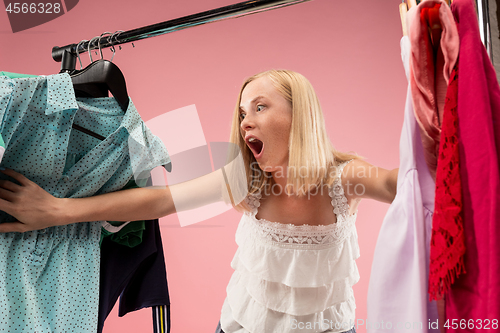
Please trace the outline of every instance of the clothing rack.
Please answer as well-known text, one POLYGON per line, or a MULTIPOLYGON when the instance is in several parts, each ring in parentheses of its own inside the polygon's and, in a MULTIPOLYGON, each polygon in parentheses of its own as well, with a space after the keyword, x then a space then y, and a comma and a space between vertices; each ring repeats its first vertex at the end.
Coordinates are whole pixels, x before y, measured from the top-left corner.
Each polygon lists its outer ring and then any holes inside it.
POLYGON ((101 49, 109 47, 113 48, 118 45, 157 36, 192 27, 231 18, 235 18, 305 2, 311 0, 251 0, 206 11, 163 22, 127 31, 121 32, 116 32, 107 38, 104 37, 81 43, 65 45, 61 47, 55 46, 52 50, 52 56, 55 61, 62 62, 61 68, 61 72, 67 72, 75 69, 77 54, 85 52, 89 50, 101 49))
POLYGON ((490 28, 490 24, 489 9, 488 0, 476 0, 476 7, 478 18, 479 27, 481 39, 486 48, 491 60, 492 58, 491 35, 490 28))

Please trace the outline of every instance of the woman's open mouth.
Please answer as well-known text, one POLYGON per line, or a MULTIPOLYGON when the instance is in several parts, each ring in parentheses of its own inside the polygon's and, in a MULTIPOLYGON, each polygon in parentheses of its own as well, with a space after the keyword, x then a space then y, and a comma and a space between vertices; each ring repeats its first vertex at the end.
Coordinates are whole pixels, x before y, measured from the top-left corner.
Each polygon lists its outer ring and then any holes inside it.
POLYGON ((264 143, 255 137, 251 136, 253 137, 250 137, 246 140, 247 144, 253 153, 255 158, 257 159, 260 158, 263 152, 264 143))

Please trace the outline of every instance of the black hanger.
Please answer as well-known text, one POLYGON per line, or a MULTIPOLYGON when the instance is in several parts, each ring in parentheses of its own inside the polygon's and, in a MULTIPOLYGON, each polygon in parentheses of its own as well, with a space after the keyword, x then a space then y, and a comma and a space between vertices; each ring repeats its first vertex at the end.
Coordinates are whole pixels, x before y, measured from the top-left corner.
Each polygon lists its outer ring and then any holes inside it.
MULTIPOLYGON (((113 62, 103 59, 101 59, 93 62, 85 68, 81 70, 72 70, 69 72, 75 92, 75 97, 109 97, 110 91, 124 112, 128 109, 129 101, 129 97, 127 92, 125 79, 123 74, 119 68, 113 62)), ((72 127, 82 132, 97 138, 102 141, 105 137, 73 123, 72 127)), ((167 171, 171 172, 171 162, 163 166, 167 171)))
MULTIPOLYGON (((89 55, 92 63, 85 68, 80 70, 75 70, 76 58, 80 59, 78 49, 82 41, 76 45, 76 56, 69 51, 65 51, 62 58, 62 63, 61 72, 69 72, 75 92, 75 97, 109 97, 108 91, 111 92, 124 112, 128 109, 129 99, 126 87, 125 79, 120 69, 112 62, 104 59, 100 45, 101 38, 105 35, 111 33, 103 33, 101 36, 93 38, 89 43, 89 55), (101 54, 101 59, 96 61, 92 61, 92 57, 90 51, 90 44, 96 39, 98 40, 99 50, 101 54)), ((72 127, 76 129, 101 140, 105 139, 104 137, 73 123, 72 127)), ((111 41, 114 34, 112 34, 110 39, 111 41)), ((113 46, 113 57, 115 51, 113 46)))
POLYGON ((70 74, 77 97, 109 97, 108 91, 111 92, 114 97, 123 110, 126 111, 129 103, 129 97, 127 92, 125 79, 120 69, 113 63, 107 60, 101 59, 92 63, 82 70, 75 70, 70 74))
MULTIPOLYGON (((124 112, 127 110, 129 102, 125 79, 120 69, 113 63, 107 60, 100 59, 92 63, 82 70, 75 70, 70 73, 76 97, 109 97, 108 91, 111 92, 124 112)), ((73 123, 73 128, 104 141, 105 138, 100 135, 73 123)))

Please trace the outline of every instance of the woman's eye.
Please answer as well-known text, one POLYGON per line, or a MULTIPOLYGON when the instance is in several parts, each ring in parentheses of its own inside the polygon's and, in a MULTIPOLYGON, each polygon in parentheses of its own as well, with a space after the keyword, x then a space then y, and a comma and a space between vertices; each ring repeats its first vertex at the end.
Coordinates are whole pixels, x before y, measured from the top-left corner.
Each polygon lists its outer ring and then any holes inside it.
POLYGON ((264 109, 264 105, 258 105, 257 107, 257 111, 262 111, 264 109))
POLYGON ((240 114, 240 118, 242 121, 245 117, 245 114, 241 113, 240 114))

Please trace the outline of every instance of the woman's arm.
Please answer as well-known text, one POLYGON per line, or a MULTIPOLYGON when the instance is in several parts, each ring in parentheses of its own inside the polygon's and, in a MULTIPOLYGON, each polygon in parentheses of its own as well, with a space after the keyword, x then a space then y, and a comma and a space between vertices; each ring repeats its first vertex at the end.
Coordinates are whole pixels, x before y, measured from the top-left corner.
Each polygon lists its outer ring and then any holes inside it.
POLYGON ((60 222, 60 224, 101 220, 123 221, 146 220, 159 218, 176 212, 169 186, 159 187, 135 188, 84 198, 75 199, 71 198, 62 199, 59 203, 63 218, 60 222))
POLYGON ((392 203, 396 195, 397 187, 398 169, 389 170, 374 166, 362 160, 355 160, 347 164, 344 169, 342 178, 348 195, 353 199, 368 198, 387 203, 392 203))
POLYGON ((0 209, 17 218, 19 222, 7 223, 0 223, 0 232, 22 232, 41 229, 57 225, 62 225, 79 222, 106 220, 119 221, 142 220, 159 218, 182 210, 191 209, 222 200, 224 196, 222 192, 225 185, 224 179, 220 170, 189 181, 171 186, 164 186, 130 189, 84 198, 56 198, 22 175, 10 169, 6 169, 2 172, 17 180, 20 185, 6 180, 0 180, 0 209))

